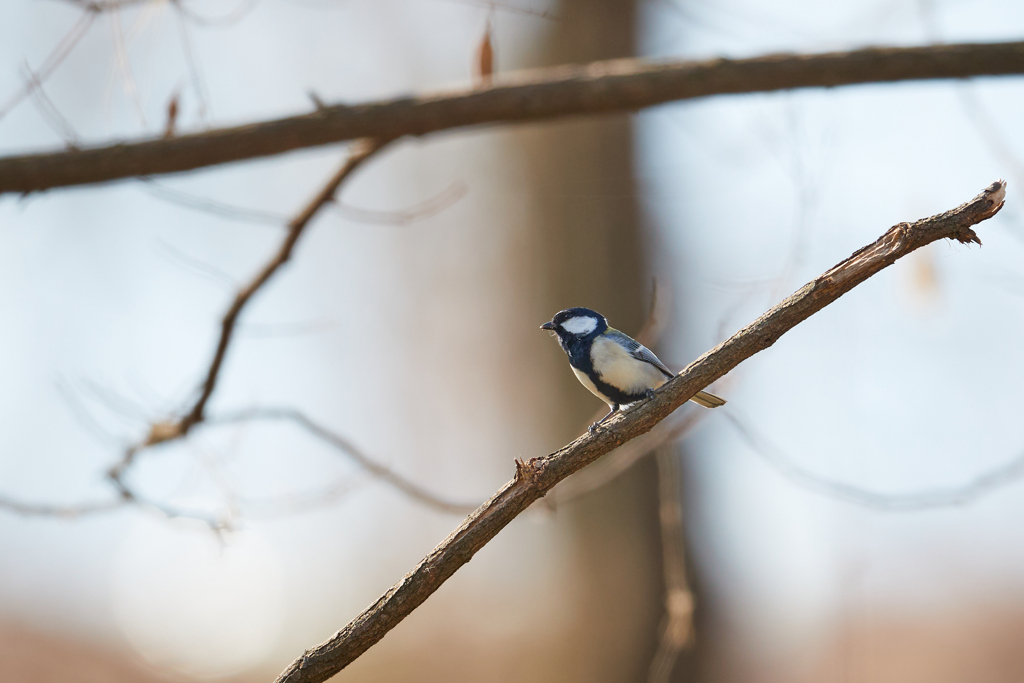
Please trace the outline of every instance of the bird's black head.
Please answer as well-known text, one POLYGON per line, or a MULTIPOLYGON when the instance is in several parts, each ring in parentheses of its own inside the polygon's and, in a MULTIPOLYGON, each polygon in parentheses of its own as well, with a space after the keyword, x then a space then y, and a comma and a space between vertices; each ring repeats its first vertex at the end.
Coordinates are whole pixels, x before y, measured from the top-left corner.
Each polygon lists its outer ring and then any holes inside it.
POLYGON ((562 310, 554 316, 552 320, 543 324, 540 328, 555 332, 563 344, 572 340, 578 340, 591 339, 604 332, 608 327, 606 319, 600 314, 593 310, 581 307, 576 307, 562 310))

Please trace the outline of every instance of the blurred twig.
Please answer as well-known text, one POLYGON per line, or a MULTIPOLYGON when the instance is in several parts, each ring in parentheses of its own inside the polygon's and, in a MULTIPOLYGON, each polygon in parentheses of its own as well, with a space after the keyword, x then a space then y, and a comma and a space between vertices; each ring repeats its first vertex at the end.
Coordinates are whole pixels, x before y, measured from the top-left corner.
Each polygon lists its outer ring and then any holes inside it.
POLYGON ((31 95, 60 65, 89 30, 96 18, 97 12, 87 8, 72 27, 57 44, 38 68, 30 71, 34 77, 24 87, 9 98, 0 108, 0 119, 31 95))
POLYGON ((120 11, 133 6, 169 4, 178 17, 179 35, 186 64, 199 105, 199 117, 205 119, 209 108, 209 98, 194 55, 185 20, 204 26, 227 25, 234 24, 255 7, 260 0, 243 0, 235 10, 221 17, 205 17, 188 8, 182 0, 61 0, 66 4, 79 8, 82 12, 75 24, 61 39, 35 72, 32 80, 0 106, 0 119, 40 88, 43 82, 51 76, 91 28, 97 17, 106 13, 110 18, 116 61, 125 83, 125 89, 144 124, 145 119, 138 93, 128 62, 125 39, 120 26, 120 11))
POLYGON ((1024 73, 1024 42, 927 46, 911 48, 876 48, 810 55, 773 55, 741 60, 721 59, 664 63, 639 60, 616 60, 538 70, 486 86, 450 93, 400 98, 355 106, 337 105, 297 116, 164 139, 146 139, 84 149, 0 158, 0 193, 27 193, 53 188, 178 172, 361 138, 395 138, 475 125, 546 120, 573 115, 630 111, 671 101, 723 94, 766 92, 797 88, 1024 73))
POLYGON ((445 0, 448 2, 475 6, 488 9, 491 14, 498 12, 505 12, 515 14, 521 14, 551 21, 560 21, 560 17, 551 10, 537 10, 519 6, 509 3, 496 2, 495 0, 445 0))
MULTIPOLYGON (((347 438, 314 420, 298 409, 286 407, 259 407, 220 414, 204 419, 202 425, 212 428, 229 425, 265 421, 279 421, 294 424, 346 456, 372 477, 389 485, 412 500, 438 511, 451 514, 467 514, 477 507, 478 503, 452 501, 430 491, 375 460, 347 438)), ((129 504, 141 504, 157 510, 169 517, 193 517, 197 515, 145 500, 124 484, 118 498, 101 502, 66 505, 27 503, 0 496, 0 509, 27 516, 44 516, 70 518, 111 511, 129 504)), ((247 505, 255 504, 265 509, 279 509, 290 512, 312 509, 332 501, 352 489, 352 483, 344 479, 313 494, 287 496, 277 500, 245 501, 247 505)), ((205 517, 204 521, 213 526, 225 527, 226 521, 220 518, 205 517)))
POLYGON ((26 62, 23 66, 26 76, 27 85, 26 90, 31 96, 43 118, 64 141, 68 148, 79 148, 79 139, 73 127, 47 95, 40 78, 26 62))
POLYGON ((264 407, 244 410, 233 413, 222 414, 208 420, 210 426, 226 424, 261 421, 286 421, 298 426, 345 455, 373 477, 388 484, 411 499, 442 512, 458 514, 467 514, 477 507, 479 503, 465 503, 448 500, 431 492, 376 461, 345 437, 315 421, 297 409, 284 407, 264 407))
MULTIPOLYGON (((257 408, 221 415, 212 421, 207 419, 206 407, 215 390, 230 343, 239 327, 239 317, 250 300, 290 258, 297 242, 310 222, 327 204, 332 203, 341 184, 360 166, 389 142, 368 140, 356 146, 338 170, 299 214, 289 221, 287 232, 276 252, 246 285, 239 288, 221 323, 221 332, 217 347, 194 402, 179 414, 152 423, 144 439, 127 447, 123 456, 107 473, 119 497, 108 502, 66 506, 22 503, 12 499, 0 498, 0 507, 19 514, 68 517, 112 510, 127 504, 136 504, 170 517, 189 516, 201 518, 215 529, 223 529, 228 523, 223 519, 188 513, 142 498, 126 481, 125 474, 141 452, 158 445, 183 438, 196 426, 208 422, 212 425, 271 420, 292 422, 345 454, 373 477, 386 483, 415 501, 447 513, 464 514, 473 510, 477 505, 451 501, 436 495, 371 458, 346 438, 316 422, 298 410, 290 408, 257 408)), ((335 486, 319 495, 320 499, 333 499, 344 487, 335 486)), ((416 211, 439 210, 436 206, 429 206, 416 211)), ((410 220, 419 216, 408 214, 410 220)), ((453 201, 449 192, 448 204, 453 201)))
POLYGON ((218 200, 191 194, 165 185, 155 180, 143 178, 145 182, 141 187, 156 198, 188 208, 224 218, 246 222, 279 226, 287 221, 287 216, 267 211, 232 205, 218 200))
POLYGON ((28 503, 4 496, 0 496, 0 509, 19 515, 55 517, 68 519, 72 519, 97 513, 112 511, 125 505, 125 501, 119 497, 110 500, 66 505, 50 504, 28 503))
MULTIPOLYGON (((334 210, 349 220, 369 224, 404 226, 435 215, 453 205, 466 196, 468 189, 464 183, 458 181, 431 198, 405 209, 393 210, 379 210, 365 209, 348 205, 337 199, 333 204, 334 210)), ((235 205, 172 188, 150 178, 142 178, 145 182, 144 188, 156 198, 185 207, 220 217, 251 223, 278 225, 286 221, 287 217, 271 212, 235 205)))
POLYGON ((301 655, 279 675, 278 683, 321 683, 336 674, 361 655, 412 612, 509 523, 563 479, 617 447, 649 431, 697 393, 753 355, 773 345, 786 332, 900 258, 933 241, 945 238, 967 243, 980 242, 972 226, 995 215, 1002 206, 1006 186, 1001 180, 967 203, 948 212, 911 223, 901 223, 889 229, 873 244, 866 246, 801 289, 711 351, 704 354, 652 395, 651 399, 610 419, 605 428, 586 434, 553 454, 516 463, 516 476, 473 513, 413 569, 381 597, 328 640, 301 655))
MULTIPOLYGON (((385 146, 388 141, 367 140, 357 144, 349 156, 332 177, 303 210, 289 222, 287 233, 275 254, 256 274, 249 283, 239 289, 221 321, 221 332, 217 347, 196 400, 192 406, 182 417, 154 424, 147 438, 140 446, 147 447, 185 436, 191 427, 203 420, 206 406, 214 391, 240 314, 250 300, 290 258, 296 244, 311 220, 326 205, 332 201, 341 184, 368 159, 385 146)), ((131 461, 131 456, 126 456, 126 464, 131 461)))
POLYGON ((192 40, 186 22, 186 9, 180 0, 174 0, 173 6, 176 11, 176 16, 180 43, 191 83, 199 106, 198 113, 201 120, 205 121, 210 112, 209 97, 198 61, 195 57, 192 40))
POLYGON ((116 68, 120 73, 125 91, 132 103, 143 127, 147 125, 145 113, 138 88, 133 73, 127 49, 127 44, 121 24, 120 7, 113 7, 107 13, 110 23, 111 34, 113 40, 116 68))
POLYGON ((664 615, 661 622, 658 648, 649 669, 648 683, 668 683, 681 652, 692 644, 694 635, 693 624, 694 600, 687 575, 684 545, 683 513, 678 462, 680 454, 677 448, 670 445, 663 445, 657 449, 659 493, 659 515, 663 560, 663 573, 665 585, 664 615))
POLYGON ((135 5, 163 2, 167 0, 63 0, 65 3, 77 6, 87 11, 99 14, 117 10, 135 5))
POLYGON ((1017 456, 959 486, 897 494, 880 493, 823 477, 804 469, 736 412, 735 406, 722 413, 743 440, 753 451, 782 476, 799 486, 815 493, 872 509, 889 512, 907 512, 967 505, 998 489, 1005 487, 1024 478, 1024 452, 1017 456))
POLYGON ((394 211, 385 211, 364 209, 347 205, 341 202, 336 202, 336 208, 339 213, 350 220, 371 224, 404 226, 437 214, 455 204, 467 194, 469 188, 463 183, 459 182, 450 186, 433 197, 406 209, 394 211))
POLYGON ((0 508, 23 514, 68 516, 109 510, 130 503, 155 511, 170 517, 187 516, 202 519, 215 529, 222 529, 225 524, 224 520, 201 514, 187 513, 141 497, 126 481, 126 473, 141 452, 160 444, 184 438, 192 428, 204 421, 206 407, 216 388, 222 367, 241 313, 252 298, 290 258, 296 244, 311 221, 326 205, 332 202, 341 184, 368 159, 382 149, 389 141, 366 140, 356 144, 344 162, 328 181, 297 215, 289 222, 287 232, 276 252, 251 280, 237 291, 221 322, 221 332, 217 346, 195 400, 183 412, 152 423, 145 438, 128 446, 119 461, 108 470, 108 477, 118 496, 117 500, 107 503, 93 503, 76 506, 60 506, 27 504, 0 497, 0 508))
POLYGON ((137 498, 125 482, 125 474, 140 452, 159 444, 184 438, 194 426, 204 421, 206 406, 213 394, 241 312, 252 298, 290 258, 296 244, 310 222, 334 197, 341 184, 368 159, 385 146, 389 141, 366 140, 358 143, 336 172, 304 208, 289 222, 287 232, 278 249, 271 258, 248 283, 239 289, 221 321, 221 332, 216 349, 194 403, 179 416, 174 416, 153 423, 145 439, 128 447, 123 456, 108 472, 109 479, 121 495, 128 500, 137 498))

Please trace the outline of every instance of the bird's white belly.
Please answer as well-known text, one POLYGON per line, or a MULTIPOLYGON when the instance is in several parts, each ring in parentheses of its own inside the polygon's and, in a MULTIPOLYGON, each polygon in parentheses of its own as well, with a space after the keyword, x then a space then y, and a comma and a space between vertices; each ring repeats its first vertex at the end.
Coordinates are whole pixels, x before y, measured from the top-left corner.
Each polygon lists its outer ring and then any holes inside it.
POLYGON ((614 407, 615 403, 601 392, 591 380, 587 374, 579 370, 574 367, 570 366, 572 370, 582 384, 592 393, 611 407, 614 407))
POLYGON ((595 370, 603 382, 630 394, 639 394, 651 389, 656 389, 666 382, 667 378, 657 367, 635 358, 623 347, 612 341, 598 337, 591 346, 591 359, 595 370))

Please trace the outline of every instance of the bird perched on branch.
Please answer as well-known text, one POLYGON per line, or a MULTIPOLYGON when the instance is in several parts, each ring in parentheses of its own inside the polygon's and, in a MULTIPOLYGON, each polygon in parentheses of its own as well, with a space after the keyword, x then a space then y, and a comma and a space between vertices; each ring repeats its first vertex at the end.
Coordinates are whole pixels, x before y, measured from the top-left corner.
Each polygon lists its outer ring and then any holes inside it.
MULTIPOLYGON (((654 391, 675 375, 650 350, 624 333, 609 326, 604 316, 588 308, 576 307, 560 311, 552 320, 541 325, 541 329, 552 331, 557 335, 561 346, 568 356, 571 368, 581 383, 596 396, 609 405, 609 413, 589 427, 591 433, 619 410, 621 406, 650 398, 654 391)), ((715 408, 726 404, 725 400, 713 394, 702 391, 689 399, 706 408, 715 408)))

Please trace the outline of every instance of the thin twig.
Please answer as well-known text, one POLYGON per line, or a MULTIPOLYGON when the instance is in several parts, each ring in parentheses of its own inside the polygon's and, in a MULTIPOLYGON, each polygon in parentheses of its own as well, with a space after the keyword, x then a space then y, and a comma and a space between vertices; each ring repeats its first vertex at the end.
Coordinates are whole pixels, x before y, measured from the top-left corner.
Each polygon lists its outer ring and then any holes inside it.
POLYGON ((466 514, 476 509, 479 503, 465 503, 448 500, 431 492, 376 461, 348 439, 315 421, 297 409, 276 407, 266 407, 249 409, 233 413, 219 415, 206 421, 209 426, 244 422, 263 421, 286 421, 295 424, 347 456, 373 477, 388 484, 413 500, 439 511, 455 514, 466 514))
POLYGON ((142 104, 140 94, 131 67, 131 62, 128 54, 127 43, 121 24, 120 8, 112 8, 108 13, 114 49, 116 67, 121 76, 124 90, 130 99, 143 127, 147 125, 144 108, 142 104))
POLYGON ((229 291, 238 287, 238 281, 234 277, 212 264, 189 255, 165 240, 158 239, 160 245, 172 259, 187 268, 224 286, 229 291))
POLYGON ((193 43, 186 24, 186 11, 184 5, 179 0, 173 0, 172 9, 175 11, 180 43, 191 83, 199 105, 198 112, 200 120, 205 123, 210 113, 210 99, 198 61, 194 54, 193 43))
MULTIPOLYGON (((217 532, 227 527, 227 520, 202 513, 179 510, 142 497, 127 483, 126 474, 140 453, 153 446, 185 437, 191 429, 205 420, 205 409, 216 388, 220 372, 241 313, 251 299, 289 259, 299 239, 311 221, 334 197, 342 183, 368 159, 385 146, 389 141, 366 140, 356 145, 342 165, 322 188, 288 224, 287 232, 277 251, 249 282, 238 290, 232 303, 222 318, 219 341, 196 400, 180 415, 152 423, 145 439, 127 447, 122 456, 107 472, 108 479, 119 497, 111 503, 92 503, 74 506, 39 505, 22 503, 12 499, 0 498, 0 508, 21 514, 70 516, 111 510, 129 503, 168 517, 188 517, 202 520, 217 532)), ((466 508, 438 499, 364 456, 364 469, 424 502, 432 503, 453 512, 464 512, 466 508)), ((281 411, 277 416, 266 414, 262 419, 290 419, 305 426, 310 431, 344 449, 357 460, 363 454, 341 437, 296 413, 287 416, 281 411)))
MULTIPOLYGON (((126 499, 138 501, 138 497, 126 482, 126 473, 140 453, 153 446, 185 437, 192 428, 204 421, 206 405, 212 396, 241 312, 253 297, 290 258, 296 244, 310 222, 334 197, 342 183, 368 159, 385 146, 389 141, 365 140, 355 146, 345 161, 324 186, 289 223, 287 232, 280 246, 273 256, 246 285, 239 289, 221 322, 221 333, 217 347, 196 400, 182 415, 153 423, 145 439, 128 447, 119 461, 108 470, 108 477, 115 489, 126 499)), ((223 529, 223 520, 215 520, 209 525, 216 530, 223 529)), ((150 506, 157 506, 147 501, 150 506)))
POLYGON ((404 226, 437 214, 452 206, 467 194, 469 188, 463 183, 455 183, 433 197, 406 209, 393 211, 369 210, 348 205, 341 202, 336 202, 336 209, 338 213, 350 220, 371 224, 404 226))
POLYGON ((664 601, 665 612, 661 622, 658 648, 649 669, 648 683, 668 683, 682 651, 692 645, 694 633, 693 624, 694 600, 687 575, 683 539, 684 535, 682 502, 679 489, 680 481, 678 462, 680 455, 678 448, 668 445, 657 448, 659 503, 659 523, 661 534, 665 590, 664 601))
POLYGON ((741 417, 732 408, 722 414, 751 449, 777 472, 800 487, 818 494, 868 508, 888 512, 911 512, 968 505, 975 502, 991 492, 1017 482, 1024 478, 1024 452, 1000 465, 977 476, 964 485, 898 494, 881 493, 826 478, 806 470, 752 426, 749 420, 741 417))
POLYGON ((149 178, 141 178, 146 182, 141 187, 156 198, 174 204, 220 217, 245 222, 279 226, 287 221, 286 216, 272 212, 234 205, 182 191, 165 185, 149 178))
POLYGON ((133 490, 121 480, 112 480, 118 497, 108 500, 64 505, 40 503, 28 503, 4 496, 0 496, 0 509, 19 515, 35 517, 51 517, 69 519, 76 519, 80 517, 113 512, 129 505, 168 519, 193 519, 202 522, 216 532, 228 529, 230 525, 224 519, 196 510, 184 510, 152 500, 133 490))
POLYGON ((538 70, 499 78, 493 85, 440 94, 406 97, 354 106, 337 105, 297 116, 165 139, 153 138, 83 149, 0 158, 0 193, 28 193, 53 188, 178 172, 362 138, 390 139, 476 125, 547 120, 575 115, 633 111, 665 102, 718 95, 910 80, 963 78, 1024 73, 1024 42, 948 45, 907 48, 876 48, 810 55, 774 55, 742 60, 718 59, 704 61, 658 62, 630 59, 538 70))
POLYGON ((179 419, 154 424, 143 446, 150 446, 185 436, 190 428, 204 419, 205 408, 214 391, 240 314, 250 300, 290 258, 296 244, 310 221, 324 206, 332 201, 341 183, 369 158, 386 145, 387 141, 370 140, 358 145, 332 177, 299 214, 289 222, 287 233, 276 253, 245 286, 238 290, 232 303, 222 318, 220 339, 197 398, 191 408, 179 419))
POLYGON ((165 0, 62 0, 68 3, 97 14, 118 10, 127 7, 140 4, 163 2, 165 0))
POLYGON ((27 87, 39 112, 51 127, 64 141, 67 148, 77 148, 79 144, 79 138, 72 125, 47 95, 37 74, 33 71, 26 61, 23 66, 26 75, 27 87))
POLYGON ((47 78, 52 74, 89 30, 97 16, 97 12, 87 8, 68 32, 61 39, 35 72, 33 80, 27 83, 25 87, 10 97, 0 108, 0 119, 31 95, 34 89, 40 87, 47 78))
POLYGON ((513 4, 497 2, 493 0, 445 0, 449 2, 474 6, 488 9, 491 14, 495 12, 505 12, 513 14, 521 14, 551 21, 560 21, 560 17, 551 10, 536 10, 524 7, 520 7, 513 4))
POLYGON ((122 507, 129 502, 125 499, 120 497, 106 501, 100 501, 89 503, 70 504, 66 505, 38 503, 27 503, 0 495, 0 509, 19 515, 38 517, 53 517, 69 519, 73 519, 98 513, 106 513, 122 507))
POLYGON ((409 615, 501 530, 560 481, 615 448, 647 432, 700 391, 755 354, 773 345, 783 334, 903 256, 935 240, 946 238, 966 243, 981 243, 971 226, 993 216, 1002 206, 1005 195, 1005 183, 999 180, 969 202, 946 213, 911 223, 897 224, 876 240, 805 286, 714 349, 706 353, 658 390, 651 399, 610 419, 604 428, 587 434, 552 454, 524 461, 516 460, 516 476, 481 506, 401 580, 330 639, 299 656, 278 678, 278 683, 321 683, 342 670, 409 615))

